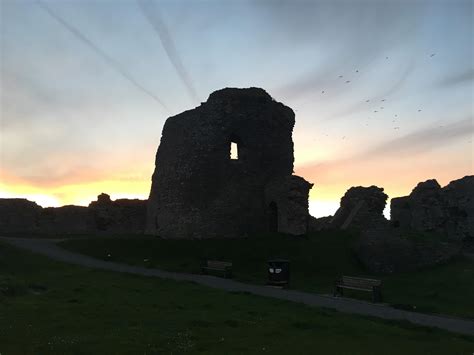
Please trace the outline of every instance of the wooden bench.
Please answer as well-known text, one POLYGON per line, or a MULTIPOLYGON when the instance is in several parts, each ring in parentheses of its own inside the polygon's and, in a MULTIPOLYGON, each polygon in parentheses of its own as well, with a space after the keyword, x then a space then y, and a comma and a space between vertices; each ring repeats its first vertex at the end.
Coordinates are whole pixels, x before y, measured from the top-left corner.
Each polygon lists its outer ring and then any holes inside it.
POLYGON ((335 296, 339 295, 343 296, 343 289, 350 289, 363 291, 372 292, 372 298, 373 302, 382 302, 382 291, 381 293, 382 281, 380 280, 373 279, 354 277, 347 276, 343 276, 335 282, 334 295, 335 296))
POLYGON ((206 260, 201 267, 202 274, 203 273, 208 275, 209 271, 216 273, 223 274, 225 278, 231 278, 232 276, 232 263, 230 262, 211 260, 206 260))

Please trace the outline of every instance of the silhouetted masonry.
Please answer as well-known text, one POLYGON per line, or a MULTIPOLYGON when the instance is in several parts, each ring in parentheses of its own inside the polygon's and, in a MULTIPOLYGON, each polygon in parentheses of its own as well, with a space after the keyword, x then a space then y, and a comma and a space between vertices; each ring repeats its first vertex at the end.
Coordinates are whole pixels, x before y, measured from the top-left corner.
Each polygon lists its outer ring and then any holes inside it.
POLYGON ((21 198, 2 198, 0 201, 0 232, 9 232, 13 233, 28 232, 35 232, 38 230, 39 216, 42 210, 42 207, 31 201, 21 198))
POLYGON ((293 175, 293 149, 292 132, 295 121, 293 111, 288 107, 274 100, 262 89, 256 88, 242 89, 227 88, 212 93, 207 101, 196 108, 167 119, 163 129, 161 141, 157 153, 148 206, 146 233, 168 238, 200 238, 239 237, 257 233, 277 231, 297 235, 306 233, 308 222, 308 194, 312 184, 301 178, 293 175), (231 157, 231 147, 236 145, 237 157, 231 157))
POLYGON ((103 193, 98 196, 97 201, 94 201, 89 204, 88 208, 93 217, 95 227, 98 232, 123 233, 140 234, 144 233, 146 217, 146 210, 147 200, 132 199, 122 199, 112 200, 108 194, 103 193))
POLYGON ((341 199, 340 207, 336 212, 331 222, 331 227, 338 229, 347 229, 351 228, 362 229, 383 225, 387 222, 383 214, 388 196, 384 193, 384 189, 376 186, 365 187, 359 186, 350 188, 341 199))
POLYGON ((27 233, 50 234, 88 234, 107 233, 122 234, 126 233, 135 234, 142 234, 145 228, 146 208, 147 201, 142 200, 120 199, 112 201, 108 194, 100 194, 97 201, 92 202, 88 207, 69 205, 68 206, 43 208, 35 203, 24 199, 0 199, 0 233, 27 233))
POLYGON ((394 226, 403 229, 409 229, 422 232, 433 232, 446 235, 453 240, 462 240, 466 238, 474 238, 474 176, 466 176, 460 179, 452 181, 446 186, 442 188, 437 181, 433 179, 421 182, 415 187, 409 196, 394 198, 391 201, 391 220, 394 226))
POLYGON ((318 218, 311 217, 310 226, 310 231, 317 231, 329 229, 351 229, 364 230, 370 228, 378 228, 388 223, 383 214, 388 196, 384 193, 384 189, 376 186, 364 187, 358 186, 349 188, 341 199, 339 208, 333 216, 318 218))

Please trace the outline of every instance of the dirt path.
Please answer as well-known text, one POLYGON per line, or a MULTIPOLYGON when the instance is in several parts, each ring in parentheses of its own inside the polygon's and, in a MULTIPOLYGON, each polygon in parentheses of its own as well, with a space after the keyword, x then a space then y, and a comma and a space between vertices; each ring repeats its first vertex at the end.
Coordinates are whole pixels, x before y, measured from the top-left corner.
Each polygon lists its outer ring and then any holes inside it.
POLYGON ((190 281, 210 287, 231 291, 246 292, 257 295, 301 303, 312 306, 332 308, 342 312, 395 320, 405 320, 420 325, 439 328, 458 333, 474 335, 474 321, 460 318, 417 313, 400 310, 385 306, 351 299, 337 298, 298 291, 277 289, 263 286, 246 284, 231 280, 211 276, 170 272, 157 269, 152 269, 105 261, 65 250, 56 245, 54 240, 11 238, 0 237, 0 240, 8 243, 14 246, 47 256, 55 260, 97 269, 170 279, 181 281, 190 281))

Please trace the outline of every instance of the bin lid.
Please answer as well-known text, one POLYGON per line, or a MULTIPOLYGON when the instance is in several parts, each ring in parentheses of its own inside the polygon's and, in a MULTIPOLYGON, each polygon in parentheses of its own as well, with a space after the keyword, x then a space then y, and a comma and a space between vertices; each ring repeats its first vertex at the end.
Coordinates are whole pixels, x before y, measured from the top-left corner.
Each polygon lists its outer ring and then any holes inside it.
POLYGON ((288 263, 291 261, 287 259, 271 259, 266 262, 271 263, 288 263))

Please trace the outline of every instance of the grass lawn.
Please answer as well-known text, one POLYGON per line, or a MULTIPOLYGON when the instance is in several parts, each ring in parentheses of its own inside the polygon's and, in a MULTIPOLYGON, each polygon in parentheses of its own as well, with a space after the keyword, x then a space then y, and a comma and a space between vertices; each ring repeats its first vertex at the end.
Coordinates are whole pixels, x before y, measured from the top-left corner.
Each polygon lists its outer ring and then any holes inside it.
POLYGON ((0 244, 0 353, 5 355, 24 354, 175 354, 186 353, 231 354, 267 353, 272 354, 444 354, 471 354, 474 350, 474 338, 453 334, 439 330, 414 326, 404 322, 383 321, 365 317, 346 315, 330 310, 312 308, 302 305, 245 294, 224 292, 188 283, 99 271, 63 264, 0 244))
MULTIPOLYGON (((422 312, 451 314, 458 316, 474 318, 474 261, 461 258, 450 263, 421 271, 388 275, 374 275, 365 271, 357 261, 350 250, 356 236, 353 232, 326 232, 302 238, 281 235, 263 236, 253 238, 225 240, 165 240, 157 238, 139 236, 132 238, 98 238, 70 240, 59 244, 65 248, 106 260, 113 260, 141 266, 158 267, 166 270, 199 273, 201 260, 206 259, 228 260, 233 262, 235 278, 242 281, 264 285, 267 279, 266 260, 277 257, 291 259, 291 288, 320 293, 332 293, 335 279, 342 275, 375 277, 383 280, 383 291, 384 301, 401 308, 412 309, 422 312)), ((345 292, 348 296, 370 300, 371 294, 363 292, 345 292)))

